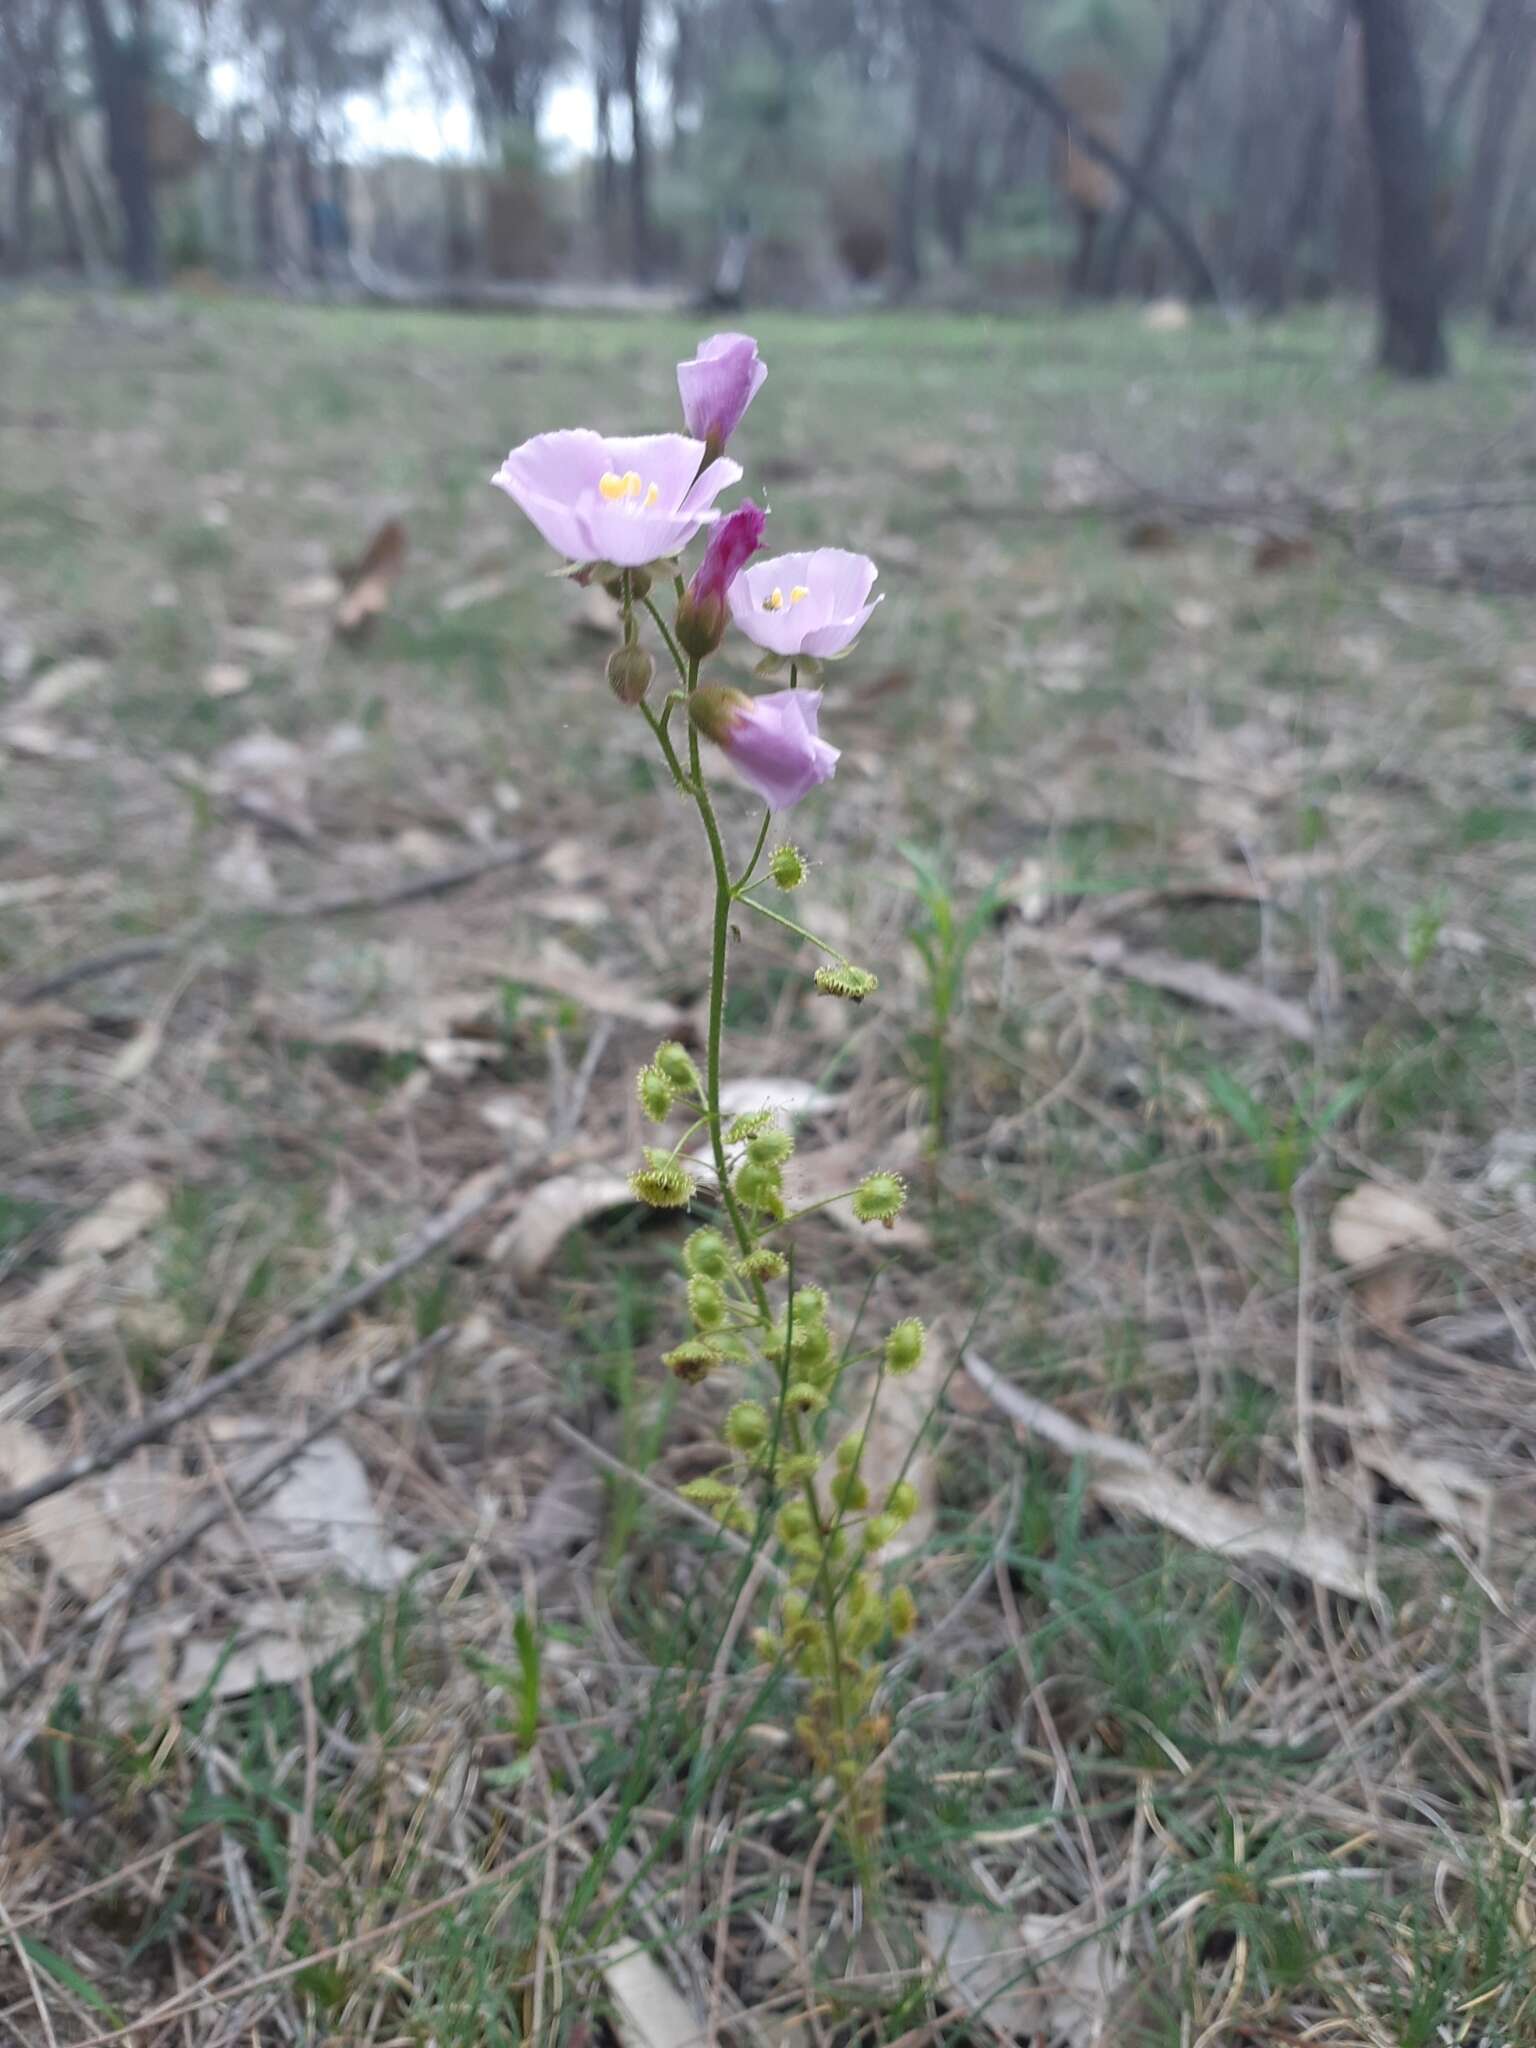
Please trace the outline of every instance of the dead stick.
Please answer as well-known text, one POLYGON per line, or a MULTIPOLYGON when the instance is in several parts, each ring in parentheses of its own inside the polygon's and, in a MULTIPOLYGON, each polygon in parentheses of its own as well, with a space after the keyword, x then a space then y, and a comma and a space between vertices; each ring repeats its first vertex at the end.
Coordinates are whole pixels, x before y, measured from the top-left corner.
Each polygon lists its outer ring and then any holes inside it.
POLYGON ((104 1437, 96 1444, 30 1482, 0 1495, 0 1525, 16 1518, 32 1505, 116 1464, 144 1444, 156 1440, 295 1353, 307 1343, 331 1333, 346 1317, 449 1242, 495 1200, 512 1181, 512 1169, 506 1168, 487 1185, 435 1219, 412 1244, 377 1271, 300 1319, 283 1335, 187 1393, 155 1404, 137 1422, 104 1437))
MULTIPOLYGON (((276 922, 297 921, 378 911, 447 892, 528 857, 529 848, 520 841, 493 847, 480 857, 368 891, 340 892, 240 910, 237 919, 276 922)), ((104 976, 122 967, 162 958, 176 951, 207 930, 214 917, 207 912, 158 937, 128 943, 81 959, 15 991, 10 999, 25 1003, 44 1000, 84 981, 104 976)))
POLYGON ((11 1706, 21 1694, 31 1689, 74 1644, 100 1627, 120 1607, 131 1602, 166 1567, 237 1508, 245 1506, 320 1437, 334 1428, 372 1397, 389 1390, 412 1369, 436 1352, 456 1333, 457 1325, 439 1330, 369 1376, 345 1396, 325 1408, 299 1436, 289 1440, 257 1465, 237 1489, 226 1489, 203 1510, 151 1548, 132 1572, 109 1588, 52 1641, 44 1652, 26 1666, 0 1695, 0 1712, 11 1706))

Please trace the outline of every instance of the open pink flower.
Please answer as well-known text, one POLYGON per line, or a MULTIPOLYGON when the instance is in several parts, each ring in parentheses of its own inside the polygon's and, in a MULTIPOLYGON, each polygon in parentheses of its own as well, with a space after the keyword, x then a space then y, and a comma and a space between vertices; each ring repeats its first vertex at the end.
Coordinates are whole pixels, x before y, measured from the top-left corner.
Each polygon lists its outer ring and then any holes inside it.
POLYGON ((715 453, 722 449, 768 375, 759 357, 755 340, 740 333, 720 333, 700 343, 695 358, 679 363, 677 370, 678 387, 688 432, 706 441, 715 453))
POLYGON ((708 738, 718 743, 742 779, 776 812, 792 808, 808 791, 833 777, 840 752, 818 736, 817 726, 821 692, 809 689, 787 690, 753 697, 729 687, 710 687, 697 691, 690 701, 690 715, 708 738))
POLYGON ((714 498, 743 475, 739 465, 723 457, 707 461, 703 442, 678 434, 609 438, 585 428, 541 433, 514 449, 490 481, 513 498, 549 544, 573 563, 600 561, 633 569, 676 554, 716 517, 714 498))
POLYGON ((755 643, 778 656, 828 658, 848 649, 881 599, 868 596, 879 572, 872 560, 860 554, 829 548, 771 558, 742 571, 727 594, 734 623, 755 643))

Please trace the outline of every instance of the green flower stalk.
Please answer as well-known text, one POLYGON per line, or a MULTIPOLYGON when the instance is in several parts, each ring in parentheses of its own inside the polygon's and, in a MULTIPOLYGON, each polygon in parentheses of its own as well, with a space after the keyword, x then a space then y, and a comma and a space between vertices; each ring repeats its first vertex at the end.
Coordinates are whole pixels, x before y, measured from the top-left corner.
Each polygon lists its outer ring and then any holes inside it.
MULTIPOLYGON (((724 1423, 720 1468, 681 1489, 690 1502, 743 1536, 769 1526, 782 1551, 789 1585, 774 1626, 757 1631, 758 1653, 792 1673, 803 1694, 796 1727, 818 1778, 831 1778, 866 1887, 874 1881, 870 1846, 882 1823, 880 1760, 890 1729, 873 1707, 887 1645, 916 1626, 911 1591, 882 1583, 878 1561, 917 1508, 916 1492, 905 1481, 882 1491, 865 1470, 862 1432, 827 1440, 848 1347, 826 1291, 796 1278, 784 1234, 795 1220, 784 1177, 794 1154, 793 1130, 769 1111, 727 1118, 721 1108, 727 956, 733 925, 751 911, 817 946, 828 961, 814 975, 815 990, 857 1005, 877 993, 877 978, 758 897, 758 889, 798 890, 808 870, 798 847, 781 842, 763 859, 771 821, 833 777, 839 753, 817 731, 822 692, 799 687, 797 670, 845 654, 875 609, 873 562, 834 548, 778 558, 763 571, 748 564, 761 542, 765 515, 749 501, 723 517, 713 502, 742 472, 718 451, 765 374, 748 337, 714 337, 681 372, 692 433, 608 439, 585 430, 539 436, 511 454, 495 479, 584 579, 597 579, 619 604, 624 640, 607 665, 614 696, 649 726, 668 775, 696 812, 713 882, 708 1014, 702 1049, 664 1041, 636 1077, 638 1109, 652 1126, 688 1123, 670 1150, 661 1129, 629 1179, 636 1198, 654 1209, 707 1212, 682 1245, 689 1327, 663 1356, 663 1367, 686 1387, 726 1372, 741 1384, 724 1423), (730 683, 700 684, 700 667, 724 645, 730 626, 791 665, 791 690, 755 695, 730 683), (701 741, 766 805, 747 864, 733 877, 701 741), (640 641, 644 606, 677 679, 659 712, 648 703, 655 663, 640 641), (712 538, 691 583, 676 569, 679 552, 706 529, 712 538), (657 603, 669 583, 680 599, 670 628, 657 603)), ((876 1171, 846 1196, 858 1221, 892 1227, 907 1193, 898 1173, 876 1171)), ((923 1326, 910 1318, 891 1329, 879 1354, 884 1374, 912 1372, 923 1357, 923 1326)))

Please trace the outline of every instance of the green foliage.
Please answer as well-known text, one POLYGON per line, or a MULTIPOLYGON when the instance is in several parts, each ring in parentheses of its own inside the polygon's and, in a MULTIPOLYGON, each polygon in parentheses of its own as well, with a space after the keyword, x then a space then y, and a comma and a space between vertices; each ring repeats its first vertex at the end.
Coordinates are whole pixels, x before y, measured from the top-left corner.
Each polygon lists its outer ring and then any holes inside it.
POLYGON ((906 843, 899 848, 912 870, 922 919, 907 934, 925 969, 929 1017, 928 1033, 918 1042, 927 1072, 931 1146, 938 1152, 946 1141, 951 1089, 951 1025, 962 997, 966 961, 975 943, 994 921, 1001 902, 1001 871, 963 915, 938 859, 906 843))

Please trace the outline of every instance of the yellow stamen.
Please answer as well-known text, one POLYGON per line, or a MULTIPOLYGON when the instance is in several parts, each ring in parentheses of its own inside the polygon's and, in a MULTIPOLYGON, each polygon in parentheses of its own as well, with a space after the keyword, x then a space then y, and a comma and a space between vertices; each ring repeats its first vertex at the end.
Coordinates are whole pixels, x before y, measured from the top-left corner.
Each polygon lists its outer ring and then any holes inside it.
POLYGON ((763 600, 762 608, 769 612, 778 612, 784 608, 784 599, 782 591, 779 587, 775 587, 769 596, 763 600))
POLYGON ((792 588, 789 597, 790 605, 796 605, 810 595, 809 587, 797 585, 792 588))
POLYGON ((641 501, 641 509, 648 509, 660 499, 659 486, 653 483, 646 487, 638 472, 632 470, 621 475, 609 471, 600 478, 598 487, 601 496, 607 503, 618 503, 637 499, 641 501))

